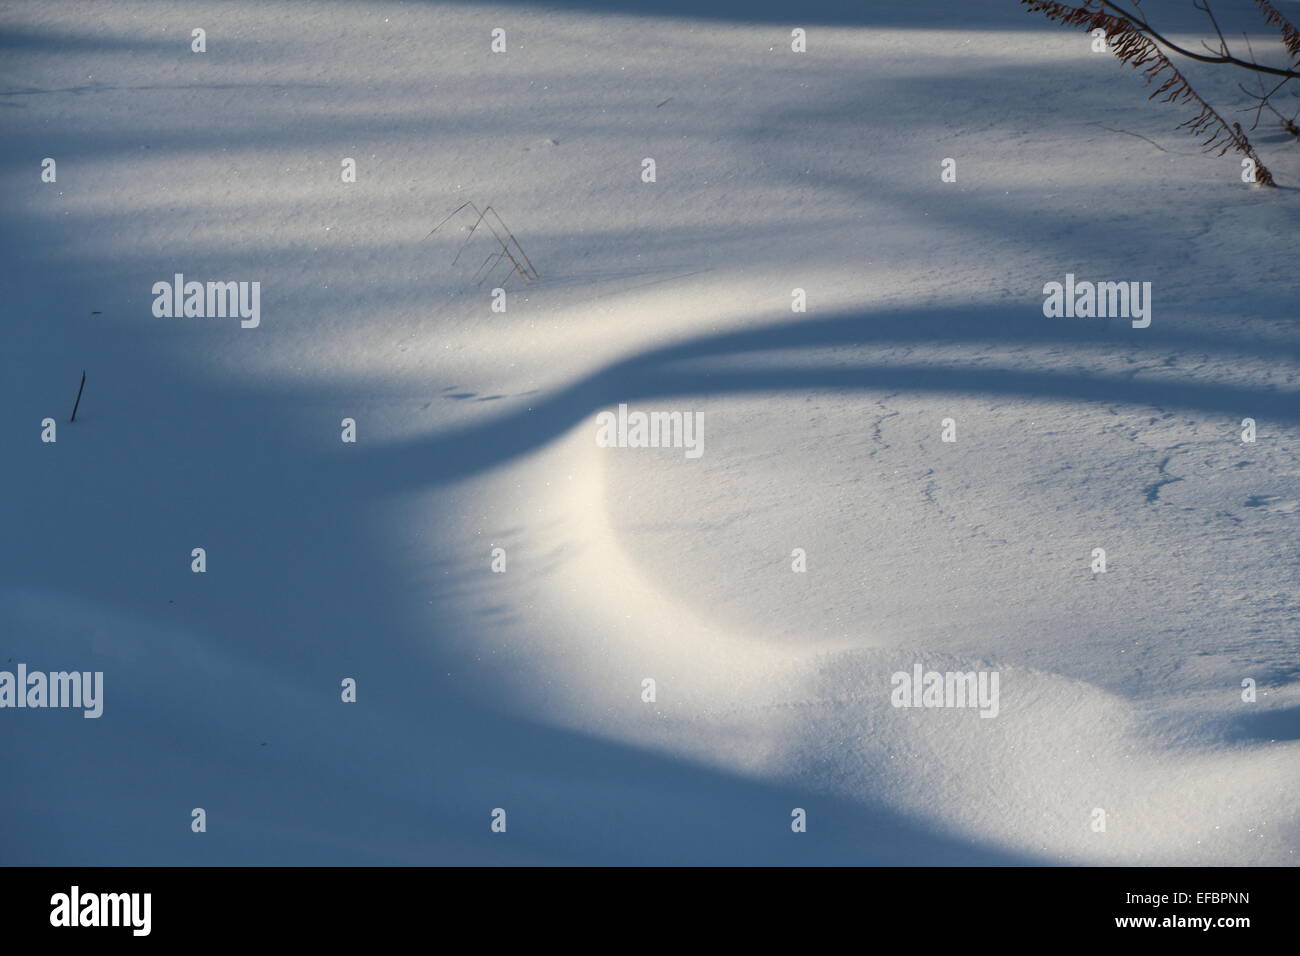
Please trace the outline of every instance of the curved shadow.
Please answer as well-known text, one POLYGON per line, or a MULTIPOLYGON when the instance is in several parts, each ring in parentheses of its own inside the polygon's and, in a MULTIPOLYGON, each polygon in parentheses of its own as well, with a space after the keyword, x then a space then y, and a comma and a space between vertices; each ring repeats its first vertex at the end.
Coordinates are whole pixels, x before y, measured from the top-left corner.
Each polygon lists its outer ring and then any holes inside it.
POLYGON ((536 450, 598 410, 621 401, 821 389, 842 391, 876 389, 951 395, 992 395, 1004 397, 1171 407, 1293 424, 1300 420, 1300 392, 1158 379, 1143 381, 1126 375, 904 364, 812 367, 806 364, 745 369, 711 366, 700 360, 782 350, 868 344, 1025 344, 1121 347, 1159 354, 1158 347, 1199 349, 1207 352, 1295 358, 1300 352, 1294 344, 1238 342, 1202 333, 1172 331, 1145 336, 1146 330, 1103 330, 1096 320, 1009 319, 997 309, 907 310, 877 315, 850 313, 823 319, 786 321, 762 328, 713 334, 645 351, 605 366, 525 408, 501 415, 491 421, 370 451, 362 460, 333 455, 335 464, 345 461, 353 479, 372 491, 392 492, 464 479, 536 450))
POLYGON ((1271 742, 1300 740, 1300 705, 1284 708, 1238 715, 1226 723, 1227 738, 1234 742, 1271 742))

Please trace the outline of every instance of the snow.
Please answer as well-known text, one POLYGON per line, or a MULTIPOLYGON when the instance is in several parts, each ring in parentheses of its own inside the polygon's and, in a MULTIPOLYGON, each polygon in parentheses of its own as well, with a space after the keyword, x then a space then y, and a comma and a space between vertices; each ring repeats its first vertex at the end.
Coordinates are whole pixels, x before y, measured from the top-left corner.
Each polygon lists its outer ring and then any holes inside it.
MULTIPOLYGON (((13 4, 0 14, 3 232, 0 434, 4 434, 0 668, 104 671, 104 716, 18 708, 0 712, 0 862, 15 864, 615 863, 620 864, 1294 864, 1300 735, 1296 597, 1297 423, 1296 148, 1264 132, 1253 138, 1284 189, 1243 185, 1237 158, 1200 155, 1178 108, 1148 101, 1139 77, 1071 32, 1006 2, 752 4, 118 3, 13 4), (1153 283, 1153 323, 1043 317, 1043 284, 1065 278, 1153 283), (705 453, 596 446, 596 414, 618 407, 704 413, 705 453), (154 317, 150 287, 179 273, 198 281, 260 280, 262 319, 154 317), (1000 673, 1000 713, 891 706, 891 674, 924 670, 1000 673), (495 208, 540 275, 506 282, 507 312, 490 311, 507 266, 475 280, 494 243, 468 216, 432 228, 465 201, 495 208), (75 424, 66 422, 83 368, 88 382, 75 424), (790 51, 792 28, 808 29, 807 53, 790 51), (57 183, 40 182, 42 158, 57 160, 57 183), (43 418, 58 421, 57 443, 39 441, 43 418), (808 312, 791 313, 792 289, 807 290, 808 312), (340 701, 343 678, 357 679, 357 703, 340 701), (489 51, 494 27, 506 29, 507 53, 489 51), (494 807, 508 811, 507 833, 489 829, 494 807), (339 441, 345 417, 357 421, 357 444, 339 441), (193 28, 207 30, 207 52, 190 52, 193 28), (807 833, 791 832, 792 809, 807 810, 807 833)), ((1227 101, 1235 87, 1212 72, 1191 75, 1227 101)))

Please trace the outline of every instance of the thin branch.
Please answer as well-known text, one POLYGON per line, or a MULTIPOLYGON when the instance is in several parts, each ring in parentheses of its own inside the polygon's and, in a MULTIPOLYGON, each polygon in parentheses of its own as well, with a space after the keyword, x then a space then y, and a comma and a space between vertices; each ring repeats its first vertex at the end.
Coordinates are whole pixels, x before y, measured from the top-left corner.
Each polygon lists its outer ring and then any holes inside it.
MULTIPOLYGON (((1174 43, 1151 27, 1144 19, 1126 10, 1110 0, 1098 0, 1104 7, 1108 8, 1164 46, 1180 54, 1202 62, 1228 64, 1255 71, 1293 78, 1300 77, 1300 70, 1275 68, 1249 62, 1228 54, 1217 56, 1205 56, 1186 49, 1174 43)), ((1280 20, 1282 15, 1276 14, 1280 20)))
MULTIPOLYGON (((1285 78, 1278 82, 1272 90, 1265 91, 1262 80, 1257 75, 1256 79, 1260 90, 1258 97, 1239 83, 1239 88, 1249 97, 1257 101, 1257 106, 1253 108, 1256 115, 1251 128, 1253 131, 1258 125, 1264 108, 1268 108, 1280 121, 1284 129, 1291 135, 1300 137, 1300 130, 1295 126, 1294 119, 1289 120, 1270 103, 1271 97, 1282 89, 1291 79, 1285 78)), ((1254 59, 1253 46, 1247 34, 1243 33, 1243 37, 1245 41, 1252 60, 1254 59)), ((1249 112, 1252 108, 1248 107, 1240 112, 1249 112)), ((1299 109, 1296 115, 1300 115, 1299 109)))
MULTIPOLYGON (((1260 159, 1239 124, 1230 124, 1201 96, 1148 35, 1149 28, 1129 15, 1117 16, 1104 12, 1101 8, 1077 7, 1055 0, 1020 0, 1023 4, 1053 20, 1072 26, 1081 26, 1090 31, 1101 28, 1107 36, 1113 53, 1120 61, 1140 70, 1149 85, 1160 78, 1161 84, 1150 94, 1149 99, 1160 97, 1168 103, 1192 103, 1200 108, 1196 116, 1177 125, 1195 135, 1204 136, 1201 147, 1206 151, 1217 149, 1220 156, 1233 148, 1254 163, 1258 183, 1265 186, 1275 186, 1271 173, 1260 159)), ((1099 0, 1111 8, 1120 9, 1108 0, 1099 0)))
POLYGON ((462 210, 468 206, 473 206, 472 202, 467 201, 446 216, 426 235, 425 240, 429 238, 444 224, 462 210))
MULTIPOLYGON (((452 218, 466 208, 477 214, 477 218, 453 259, 453 265, 457 263, 472 239, 474 234, 480 225, 485 226, 491 233, 501 249, 499 255, 508 259, 518 274, 530 281, 539 278, 539 273, 526 254, 518 240, 497 212, 490 204, 481 210, 473 201, 467 201, 445 217, 425 236, 426 240, 452 218), (492 220, 493 218, 507 238, 503 239, 492 220), (511 251, 511 243, 517 255, 511 251), (490 212, 492 219, 487 218, 490 212)), ((484 269, 481 264, 475 276, 484 269)))
MULTIPOLYGON (((1225 56, 1229 53, 1225 39, 1214 15, 1208 4, 1205 0, 1193 0, 1193 6, 1203 11, 1209 19, 1213 28, 1218 36, 1220 47, 1220 53, 1225 56)), ((1207 44, 1202 43, 1209 49, 1207 44)))
MULTIPOLYGON (((458 251, 452 262, 454 266, 471 240, 479 224, 483 222, 486 212, 480 212, 478 218, 475 222, 458 251)), ((477 212, 477 207, 470 203, 471 208, 477 212)))
POLYGON ((86 374, 84 369, 78 392, 72 413, 69 421, 74 423, 79 406, 86 379, 86 374))
POLYGON ((1110 131, 1135 137, 1144 140, 1154 146, 1161 151, 1170 155, 1185 156, 1196 156, 1200 154, 1194 152, 1189 152, 1178 150, 1166 149, 1155 141, 1145 136, 1123 129, 1113 128, 1097 122, 1093 122, 1088 124, 1110 131))

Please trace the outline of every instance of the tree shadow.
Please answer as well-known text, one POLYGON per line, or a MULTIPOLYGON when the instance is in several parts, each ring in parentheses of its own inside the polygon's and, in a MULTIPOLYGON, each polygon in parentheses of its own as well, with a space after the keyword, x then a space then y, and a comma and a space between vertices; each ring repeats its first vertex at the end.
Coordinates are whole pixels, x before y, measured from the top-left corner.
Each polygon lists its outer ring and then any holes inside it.
POLYGON ((1252 743, 1300 740, 1300 707, 1289 707, 1241 714, 1228 721, 1225 727, 1227 739, 1233 742, 1245 742, 1252 743))
POLYGON ((1124 343, 1133 351, 1157 354, 1163 349, 1186 348, 1225 354, 1296 355, 1295 346, 1232 340, 1210 334, 1172 330, 1143 339, 1146 330, 1106 330, 1090 320, 1009 317, 1005 309, 973 307, 896 310, 878 313, 853 312, 820 319, 797 318, 758 328, 701 336, 684 342, 650 349, 611 364, 530 403, 528 408, 507 412, 487 422, 429 437, 387 445, 354 462, 332 455, 335 472, 344 467, 365 489, 393 479, 381 487, 384 494, 468 478, 543 446, 598 410, 623 402, 680 397, 818 390, 842 391, 873 390, 1079 402, 1192 410, 1224 417, 1226 425, 1247 416, 1288 424, 1300 422, 1300 393, 1221 383, 1110 374, 905 364, 819 366, 806 363, 738 370, 728 361, 736 356, 824 347, 913 344, 1022 345, 1074 345, 1082 349, 1124 343), (720 360, 712 368, 704 360, 720 360))
MULTIPOLYGON (((383 501, 331 479, 302 433, 268 418, 267 410, 286 404, 330 405, 337 398, 324 389, 235 393, 144 363, 136 385, 120 381, 131 363, 108 359, 97 377, 98 392, 54 446, 17 453, 5 480, 23 493, 25 506, 8 524, 14 539, 28 542, 21 562, 6 560, 3 614, 8 624, 0 656, 51 669, 73 666, 105 671, 105 714, 95 722, 74 713, 24 712, 23 725, 0 744, 14 786, 4 789, 4 813, 24 824, 7 842, 5 862, 17 864, 463 863, 538 862, 673 864, 1015 864, 1034 859, 929 828, 895 811, 741 776, 502 712, 460 691, 467 663, 442 651, 446 635, 398 611, 412 602, 383 530, 383 501), (359 703, 342 705, 337 691, 343 675, 358 679, 359 703), (788 828, 793 807, 809 810, 810 832, 795 837, 788 828), (508 808, 509 836, 489 833, 489 810, 508 808), (210 815, 207 834, 190 834, 188 812, 197 805, 210 815), (189 547, 207 549, 207 573, 189 571, 189 547)), ((468 585, 458 577, 429 595, 435 607, 468 585)))
MULTIPOLYGON (((848 312, 708 335, 639 351, 482 421, 391 444, 341 449, 334 424, 367 388, 320 383, 230 386, 203 379, 186 347, 223 348, 219 333, 46 326, 49 314, 18 314, 3 364, 6 399, 0 413, 8 434, 33 436, 33 424, 65 402, 65 383, 52 379, 66 365, 93 361, 86 405, 55 446, 16 442, 4 472, 6 515, 5 585, 0 660, 106 671, 105 717, 29 712, 0 745, 11 784, 0 791, 0 811, 17 825, 4 846, 4 862, 56 864, 421 863, 547 862, 679 864, 1020 864, 1046 861, 935 828, 870 799, 849 801, 715 769, 509 713, 463 689, 474 664, 447 650, 455 620, 432 626, 410 613, 405 568, 383 531, 391 498, 481 477, 556 439, 594 412, 620 401, 819 390, 888 390, 1187 408, 1237 421, 1242 414, 1294 425, 1300 412, 1295 392, 1210 382, 925 363, 785 364, 737 369, 734 358, 850 346, 1044 346, 1151 353, 1182 348, 1252 359, 1295 357, 1297 347, 1157 327, 1143 332, 1016 316, 1004 309, 973 306, 848 312), (490 834, 488 812, 499 805, 510 812, 509 835, 490 834), (210 811, 209 833, 191 834, 187 814, 197 805, 210 811), (360 701, 344 706, 337 690, 344 675, 358 678, 360 701), (209 571, 192 575, 188 556, 195 545, 208 549, 209 571), (793 807, 809 810, 809 833, 789 832, 793 807)), ((50 217, 10 217, 7 245, 49 244, 51 277, 20 276, 31 301, 101 298, 145 302, 140 275, 169 276, 167 252, 86 255, 74 241, 94 217, 42 231, 50 217)), ((756 21, 932 26, 932 10, 894 4, 690 4, 671 1, 653 13, 756 21)), ((331 119, 309 134, 254 123, 232 135, 202 127, 153 138, 170 153, 367 137, 392 130, 391 116, 331 119)), ((37 53, 136 52, 141 43, 87 36, 10 34, 10 46, 37 53)), ((270 274, 297 268, 304 250, 284 245, 218 251, 203 261, 223 276, 254 260, 270 274)), ((107 133, 96 145, 102 159, 117 160, 138 148, 152 123, 107 133)), ((471 570, 452 567, 446 581, 424 596, 435 608, 479 586, 471 570)), ((1042 28, 1012 3, 997 28, 1042 28)), ((308 290, 299 306, 308 316, 331 306, 331 296, 308 290)), ((426 287, 418 277, 395 282, 396 294, 418 302, 426 287)), ((112 219, 126 243, 147 212, 112 219)), ((54 151, 73 150, 78 132, 54 130, 54 151)), ((986 20, 987 12, 960 8, 948 25, 986 20)), ((600 237, 605 245, 643 236, 630 227, 600 237)), ((641 15, 643 5, 619 2, 599 8, 641 15)), ((1062 240, 1059 249, 1080 252, 1091 236, 1062 240)), ((326 252, 321 272, 347 267, 326 252)), ((431 534, 450 522, 435 506, 431 534)), ((683 238, 671 230, 658 240, 667 249, 683 238)))

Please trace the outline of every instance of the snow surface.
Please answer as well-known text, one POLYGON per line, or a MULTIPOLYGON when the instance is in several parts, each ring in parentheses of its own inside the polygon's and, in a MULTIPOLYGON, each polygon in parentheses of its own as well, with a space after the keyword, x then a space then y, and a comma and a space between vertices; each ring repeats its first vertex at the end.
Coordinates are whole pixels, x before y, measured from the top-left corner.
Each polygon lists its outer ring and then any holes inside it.
MULTIPOLYGON (((484 863, 1294 864, 1299 843, 1300 658, 1297 654, 1297 149, 1269 132, 1254 137, 1283 189, 1243 186, 1236 156, 1206 157, 1175 126, 1187 112, 1149 101, 1137 74, 1010 0, 817 3, 114 2, 8 3, 0 14, 0 175, 3 179, 0 666, 104 671, 104 717, 49 710, 0 711, 0 862, 13 864, 484 863), (1152 282, 1153 324, 1043 317, 1042 286, 1065 277, 1152 282), (152 316, 152 284, 175 275, 262 282, 261 322, 152 316), (596 414, 618 406, 705 413, 705 453, 596 447, 596 414), (1000 715, 891 707, 891 673, 927 669, 1001 673, 1000 715), (497 209, 540 274, 508 281, 504 315, 473 275, 493 247, 463 216, 427 234, 464 201, 497 209), (76 423, 66 423, 82 369, 88 380, 76 423), (38 441, 44 417, 59 421, 57 444, 38 441), (790 51, 791 28, 808 29, 808 52, 790 51), (491 28, 505 28, 508 53, 490 53, 491 28), (339 441, 343 417, 359 423, 355 446, 339 441), (207 549, 207 573, 190 572, 191 548, 207 549), (358 702, 340 702, 342 678, 358 680, 358 702), (57 159, 57 183, 40 182, 42 158, 57 159), (1254 445, 1239 440, 1243 417, 1259 422, 1254 445), (190 52, 192 28, 207 30, 207 53, 190 52), (207 833, 190 832, 193 807, 207 810, 207 833), (791 313, 793 288, 807 290, 808 313, 791 313), (957 159, 958 182, 939 181, 945 157, 957 159), (940 442, 941 419, 955 419, 958 442, 940 442), (794 807, 808 811, 807 833, 790 831, 794 807), (792 549, 807 550, 808 572, 791 572, 792 549), (1089 570, 1094 547, 1108 553, 1106 574, 1089 570), (357 182, 341 182, 342 158, 357 160, 357 182), (657 182, 640 181, 642 158, 656 159, 657 182)), ((1235 78, 1192 74, 1231 103, 1235 78)))

